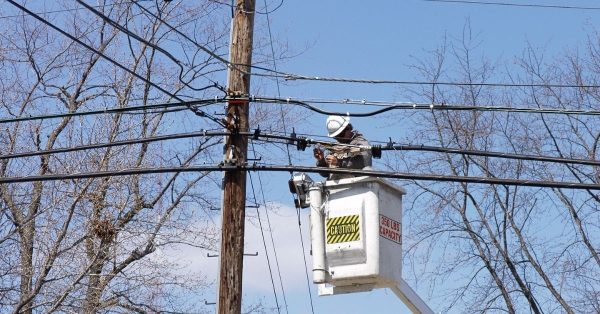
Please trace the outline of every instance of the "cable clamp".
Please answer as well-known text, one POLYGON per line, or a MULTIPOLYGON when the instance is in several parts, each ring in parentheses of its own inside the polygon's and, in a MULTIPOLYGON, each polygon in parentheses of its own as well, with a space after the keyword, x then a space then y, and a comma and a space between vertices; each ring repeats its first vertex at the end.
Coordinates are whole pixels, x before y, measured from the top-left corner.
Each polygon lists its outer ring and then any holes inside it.
POLYGON ((254 131, 253 135, 253 139, 256 140, 257 140, 260 135, 261 132, 260 127, 259 125, 254 131))
POLYGON ((306 148, 308 143, 306 138, 303 137, 299 137, 297 140, 297 149, 300 151, 305 151, 306 148))
POLYGON ((389 140, 387 144, 386 143, 386 148, 389 149, 393 149, 394 143, 396 143, 392 141, 391 137, 389 137, 389 140))
POLYGON ((288 144, 294 144, 295 140, 296 142, 297 136, 295 132, 295 128, 293 128, 292 130, 292 134, 291 132, 290 137, 288 141, 288 144))

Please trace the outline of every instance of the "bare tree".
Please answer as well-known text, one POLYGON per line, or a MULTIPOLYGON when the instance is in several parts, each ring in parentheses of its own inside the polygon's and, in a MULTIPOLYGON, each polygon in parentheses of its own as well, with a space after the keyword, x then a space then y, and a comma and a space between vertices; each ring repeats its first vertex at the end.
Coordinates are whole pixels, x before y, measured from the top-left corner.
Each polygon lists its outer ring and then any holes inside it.
MULTIPOLYGON (((182 266, 160 254, 182 244, 209 249, 215 246, 218 230, 197 227, 204 220, 210 219, 215 203, 216 178, 211 173, 177 174, 166 175, 144 175, 0 185, 0 274, 0 308, 2 312, 24 313, 43 312, 149 312, 198 310, 203 308, 185 296, 188 292, 201 293, 208 283, 199 276, 194 277, 180 270, 182 266)), ((182 4, 157 3, 152 5, 126 1, 106 3, 102 1, 96 8, 102 15, 69 4, 60 8, 70 10, 57 15, 47 14, 42 16, 96 50, 92 51, 64 37, 48 26, 25 15, 8 19, 2 23, 0 61, 0 113, 2 117, 26 117, 58 112, 74 113, 103 108, 124 108, 191 97, 198 98, 216 93, 200 87, 211 85, 210 75, 225 69, 213 56, 223 54, 228 32, 220 25, 217 4, 210 2, 187 7, 182 4), (126 71, 103 58, 101 53, 124 65, 126 71), (186 40, 175 29, 194 35, 186 40), (209 48, 214 54, 205 54, 198 45, 209 48), (161 93, 154 83, 171 93, 161 93), (128 35, 116 25, 124 27, 132 33, 128 35), (146 78, 141 80, 130 72, 146 78), (166 54, 164 49, 177 52, 166 54)), ((145 110, 106 115, 72 116, 59 119, 33 120, 2 124, 0 155, 70 147, 218 127, 214 122, 199 119, 191 111, 145 110)), ((0 174, 5 177, 103 171, 137 167, 184 166, 208 160, 220 139, 205 138, 171 142, 151 143, 0 160, 0 174)))
MULTIPOLYGON (((598 312, 598 295, 600 291, 598 253, 600 237, 598 195, 591 191, 580 191, 456 183, 434 183, 412 182, 411 187, 414 196, 408 214, 408 253, 414 272, 429 282, 432 293, 447 310, 470 312, 544 313, 548 312, 585 313, 598 312)), ((569 55, 548 65, 532 47, 520 61, 522 68, 521 75, 505 75, 498 70, 500 62, 492 63, 477 53, 479 42, 467 25, 461 38, 447 41, 426 60, 420 60, 414 67, 431 82, 456 81, 466 83, 459 86, 439 86, 408 91, 420 100, 451 105, 460 104, 476 106, 499 105, 526 107, 544 107, 595 110, 599 108, 597 88, 551 88, 542 86, 551 82, 568 85, 597 85, 597 41, 591 40, 587 55, 569 55), (508 80, 534 86, 521 88, 484 86, 472 84, 508 80)), ((422 144, 470 150, 502 151, 521 154, 544 155, 596 160, 596 146, 600 131, 593 117, 562 115, 480 112, 458 112, 448 110, 416 115, 412 118, 419 122, 409 136, 422 144)), ((401 162, 388 162, 390 167, 403 171, 411 170, 439 174, 598 183, 597 167, 527 161, 508 160, 462 155, 423 153, 403 153, 401 162)))

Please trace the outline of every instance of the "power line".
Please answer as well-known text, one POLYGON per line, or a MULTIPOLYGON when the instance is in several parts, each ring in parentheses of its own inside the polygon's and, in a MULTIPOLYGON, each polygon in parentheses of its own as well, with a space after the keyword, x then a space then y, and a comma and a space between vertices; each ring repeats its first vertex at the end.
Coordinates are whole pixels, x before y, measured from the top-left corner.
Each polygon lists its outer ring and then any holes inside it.
POLYGON ((575 6, 561 5, 553 5, 531 4, 522 4, 505 2, 489 1, 481 1, 459 0, 421 0, 419 1, 428 2, 451 3, 464 4, 487 5, 500 6, 519 7, 540 8, 563 9, 589 10, 600 10, 600 7, 575 6))
POLYGON ((159 16, 154 13, 138 3, 139 1, 133 0, 133 3, 145 12, 171 29, 184 38, 206 53, 227 66, 232 67, 236 70, 242 73, 247 74, 251 74, 246 71, 244 71, 238 68, 228 60, 225 59, 199 43, 187 35, 182 32, 177 28, 173 26, 159 16))
MULTIPOLYGON (((189 36, 182 32, 177 28, 168 23, 152 12, 143 6, 139 4, 134 0, 133 3, 154 18, 158 20, 162 23, 187 40, 206 53, 210 55, 222 63, 231 68, 244 74, 249 75, 265 77, 282 77, 292 75, 292 74, 287 73, 251 64, 233 63, 227 60, 200 44, 189 36), (239 66, 262 70, 268 72, 273 74, 251 73, 239 68, 239 66)), ((284 2, 282 0, 281 4, 284 2)))
MULTIPOLYGON (((394 142, 370 141, 376 143, 384 143, 384 145, 363 146, 318 140, 294 136, 280 135, 269 133, 262 133, 258 128, 253 132, 237 132, 241 136, 245 136, 252 137, 256 140, 261 140, 269 142, 274 139, 286 141, 277 143, 289 145, 292 144, 297 146, 317 144, 328 146, 342 146, 358 148, 375 152, 388 151, 424 151, 478 156, 507 159, 513 159, 529 161, 549 162, 565 164, 576 164, 592 166, 600 166, 600 161, 592 160, 557 157, 533 155, 477 150, 408 144, 398 144, 394 142)), ((0 155, 0 160, 70 152, 111 147, 178 139, 201 137, 227 136, 232 134, 230 132, 207 130, 203 130, 195 132, 179 133, 155 136, 139 139, 133 139, 63 148, 0 155)), ((310 136, 312 134, 304 134, 310 136)))
MULTIPOLYGON (((181 102, 185 102, 180 97, 170 92, 126 67, 120 63, 109 57, 107 55, 100 51, 83 42, 69 33, 24 7, 13 0, 6 0, 14 6, 30 15, 39 21, 79 44, 110 62, 116 66, 129 73, 139 79, 154 87, 165 94, 181 102)), ((188 109, 189 109, 199 116, 207 117, 222 126, 224 126, 221 121, 193 107, 189 106, 188 109)))
MULTIPOLYGON (((594 166, 600 166, 600 161, 559 157, 520 154, 490 151, 462 149, 422 145, 401 144, 397 144, 393 142, 388 142, 384 145, 366 146, 362 146, 310 139, 311 138, 301 138, 271 134, 262 134, 256 131, 254 132, 238 132, 242 136, 251 136, 258 140, 262 140, 272 142, 271 139, 283 140, 287 141, 278 143, 290 145, 291 142, 298 146, 298 144, 303 142, 308 145, 315 144, 330 146, 343 146, 359 148, 364 150, 387 151, 423 151, 469 155, 480 156, 497 158, 559 163, 566 164, 576 164, 594 166)), ((144 138, 93 144, 71 147, 0 155, 0 160, 70 152, 85 150, 154 142, 159 141, 178 139, 201 137, 211 137, 232 135, 228 132, 207 130, 202 130, 196 132, 178 133, 144 138)), ((386 143, 382 141, 373 141, 371 142, 386 143)))
MULTIPOLYGON (((271 281, 272 287, 278 313, 281 313, 278 299, 274 282, 272 269, 266 243, 262 222, 260 214, 260 206, 257 206, 256 211, 257 209, 257 217, 259 222, 259 226, 261 234, 264 249, 271 281)), ((252 174, 248 173, 250 180, 252 192, 254 199, 255 203, 259 204, 258 203, 252 178, 252 174)), ((266 202, 265 204, 264 203, 266 209, 266 202)))
POLYGON ((593 190, 600 190, 600 184, 589 183, 565 182, 482 177, 441 175, 435 174, 420 174, 359 169, 313 167, 281 165, 207 165, 180 167, 128 168, 129 169, 90 172, 63 174, 57 174, 11 177, 0 177, 0 184, 19 183, 45 181, 72 180, 77 179, 150 174, 173 173, 178 172, 223 171, 255 171, 278 172, 288 172, 293 171, 309 173, 321 173, 355 175, 374 177, 421 181, 468 183, 515 186, 593 190))
MULTIPOLYGON (((61 9, 48 11, 38 12, 34 12, 39 15, 44 15, 51 14, 68 12, 77 11, 83 10, 83 8, 70 8, 68 9, 61 9)), ((120 3, 116 3, 100 5, 92 6, 96 8, 110 7, 119 5, 123 5, 126 3, 121 2, 120 3)), ((22 17, 27 16, 27 14, 18 14, 14 15, 0 16, 0 19, 5 19, 9 18, 22 17)), ((137 0, 140 1, 153 1, 151 0, 137 0)))
MULTIPOLYGON (((152 43, 129 30, 127 27, 123 26, 113 19, 105 15, 101 12, 97 10, 92 6, 89 5, 82 0, 75 0, 80 4, 97 16, 123 33, 127 35, 127 36, 153 48, 161 53, 174 62, 179 68, 179 74, 178 78, 180 82, 189 88, 195 91, 201 91, 207 89, 206 87, 202 88, 197 88, 190 85, 189 82, 185 82, 183 79, 184 73, 183 75, 184 69, 181 61, 174 56, 169 52, 164 49, 157 44, 152 43)), ((213 85, 209 85, 208 88, 213 87, 220 87, 217 83, 209 79, 213 85)), ((220 90, 224 91, 224 88, 219 88, 220 90)))
MULTIPOLYGON (((596 116, 600 115, 600 111, 592 110, 581 110, 546 108, 530 108, 499 106, 471 106, 447 104, 434 104, 403 102, 394 102, 355 100, 346 99, 340 100, 310 99, 302 100, 290 98, 279 98, 257 97, 253 96, 248 99, 255 102, 299 105, 312 111, 325 115, 346 115, 356 117, 361 117, 372 116, 392 110, 443 110, 466 111, 486 111, 505 112, 528 113, 560 114, 565 115, 585 115, 596 116), (316 107, 309 104, 308 102, 326 104, 343 104, 373 106, 383 107, 383 109, 369 112, 358 113, 327 111, 316 107)), ((223 102, 232 98, 215 98, 213 99, 206 99, 190 101, 181 101, 177 103, 165 103, 161 104, 105 109, 84 112, 56 113, 47 115, 0 119, 0 124, 5 123, 34 120, 79 116, 142 110, 157 108, 184 107, 189 108, 195 105, 202 105, 223 102)), ((211 120, 217 118, 210 116, 211 120)))
POLYGON ((564 115, 581 115, 600 116, 600 111, 590 110, 557 109, 549 108, 528 108, 501 106, 473 106, 448 104, 418 103, 389 103, 385 104, 382 102, 371 102, 364 100, 357 101, 347 100, 316 101, 314 102, 327 103, 352 104, 357 105, 378 105, 384 108, 368 112, 364 112, 358 113, 329 111, 321 109, 311 105, 305 101, 289 98, 285 99, 279 98, 264 98, 252 96, 249 101, 268 103, 277 103, 298 105, 317 113, 325 115, 339 115, 355 117, 363 117, 374 116, 392 110, 430 110, 473 111, 504 112, 529 113, 563 114, 564 115))
POLYGON ((329 77, 313 76, 306 76, 287 73, 284 77, 287 80, 305 80, 310 81, 333 82, 347 83, 370 84, 380 84, 403 85, 421 85, 444 86, 467 86, 490 87, 524 87, 563 88, 600 88, 600 85, 588 85, 568 84, 546 83, 487 83, 479 82, 481 83, 465 82, 439 82, 421 81, 399 80, 383 80, 361 79, 329 77))
POLYGON ((138 139, 133 139, 103 143, 91 144, 71 147, 25 152, 0 155, 0 160, 19 158, 31 157, 43 155, 72 152, 93 149, 107 148, 112 147, 147 143, 177 139, 204 137, 224 136, 230 134, 229 132, 217 131, 219 132, 203 130, 196 132, 180 133, 156 136, 149 137, 138 139))
MULTIPOLYGON (((183 101, 175 103, 164 103, 149 105, 132 106, 117 108, 111 108, 88 111, 78 112, 57 113, 35 116, 30 116, 11 118, 4 118, 0 119, 0 124, 27 121, 50 119, 81 116, 94 115, 101 114, 122 113, 133 111, 143 111, 162 108, 184 108, 189 109, 189 106, 193 106, 210 104, 214 104, 225 101, 225 98, 215 98, 211 99, 207 99, 187 101, 183 101)), ((162 113, 168 111, 159 111, 155 113, 162 113)))
MULTIPOLYGON (((285 291, 283 284, 282 279, 278 257, 274 242, 273 231, 270 220, 269 213, 267 206, 266 198, 264 192, 263 184, 260 171, 258 172, 258 176, 260 191, 265 209, 265 214, 267 219, 268 229, 270 233, 270 238, 274 256, 279 279, 280 286, 284 302, 286 313, 289 313, 287 301, 285 291)), ((251 141, 252 149, 255 158, 257 157, 256 152, 255 146, 253 141, 251 141)))
POLYGON ((298 225, 299 233, 300 237, 301 247, 303 254, 303 260, 304 264, 305 274, 307 285, 309 298, 310 302, 311 312, 314 314, 314 307, 312 298, 312 294, 310 290, 310 281, 308 271, 308 267, 306 259, 305 248, 303 239, 303 235, 301 226, 300 213, 300 209, 301 208, 297 207, 298 225))
MULTIPOLYGON (((277 65, 275 57, 275 52, 272 33, 270 19, 269 14, 277 10, 283 4, 283 0, 280 3, 276 8, 269 12, 268 9, 267 0, 264 0, 264 4, 266 12, 267 29, 269 36, 269 40, 271 51, 272 61, 274 70, 277 71, 277 65)), ((271 240, 273 245, 276 263, 279 277, 279 281, 282 292, 286 313, 289 313, 287 301, 284 288, 280 271, 279 266, 278 260, 273 239, 272 230, 271 232, 271 240)), ((283 105, 280 105, 279 108, 284 133, 287 137, 287 130, 284 112, 283 111, 283 105)), ((281 97, 281 90, 280 85, 279 78, 278 75, 275 79, 277 89, 277 93, 279 98, 281 97)), ((292 163, 290 150, 289 145, 285 145, 285 147, 288 159, 288 164, 291 165, 292 163)), ((262 181, 260 171, 258 174, 259 181, 261 185, 261 191, 266 207, 266 200, 264 195, 264 191, 262 187, 262 181)), ((267 219, 270 227, 270 220, 268 215, 268 211, 266 209, 267 219)), ((254 142, 252 142, 252 148, 255 153, 254 142)), ((310 300, 312 306, 312 296, 310 300)), ((310 285, 309 287, 309 296, 310 294, 310 285)), ((304 250, 301 251, 305 254, 304 250)))

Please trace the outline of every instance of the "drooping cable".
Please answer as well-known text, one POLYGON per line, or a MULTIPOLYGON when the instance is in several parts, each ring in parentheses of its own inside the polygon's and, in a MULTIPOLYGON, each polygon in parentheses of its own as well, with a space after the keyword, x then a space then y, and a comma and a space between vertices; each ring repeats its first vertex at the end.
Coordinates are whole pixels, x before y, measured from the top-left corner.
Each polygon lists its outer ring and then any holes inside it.
POLYGON ((103 143, 90 144, 78 146, 35 151, 22 152, 0 155, 0 160, 5 160, 9 159, 30 157, 37 156, 54 154, 72 152, 94 149, 106 148, 120 146, 149 143, 153 142, 180 139, 202 137, 209 137, 230 135, 229 132, 205 130, 195 132, 179 133, 155 136, 137 139, 133 139, 103 143))
MULTIPOLYGON (((280 3, 276 8, 269 12, 268 7, 266 0, 264 0, 264 4, 266 13, 267 28, 269 36, 269 41, 271 50, 272 62, 275 73, 277 73, 277 64, 275 58, 275 52, 272 33, 270 20, 269 13, 271 13, 278 9, 283 4, 283 0, 280 3)), ((279 281, 283 296, 284 304, 287 313, 289 313, 287 301, 283 284, 282 279, 280 271, 279 273, 279 281)), ((282 103, 279 108, 284 133, 287 137, 287 130, 284 112, 282 103)), ((292 166, 292 162, 291 155, 289 145, 285 145, 285 147, 288 159, 288 164, 292 166)), ((278 97, 281 97, 281 91, 279 79, 277 75, 275 79, 277 90, 278 97)), ((260 172, 258 174, 259 180, 261 183, 261 192, 262 190, 262 182, 260 172)), ((276 251, 275 253, 275 258, 277 263, 278 271, 279 271, 279 264, 277 258, 276 251)), ((269 222, 269 229, 270 227, 270 220, 267 212, 267 218, 269 222)), ((252 142, 253 151, 254 149, 254 143, 252 142)), ((273 242, 273 237, 271 233, 271 239, 273 242)), ((265 200, 264 193, 263 194, 263 200, 265 200)), ((274 241, 273 243, 272 243, 275 248, 274 241)))
POLYGON ((422 174, 359 169, 315 167, 276 165, 256 165, 200 165, 181 167, 130 168, 118 170, 62 174, 54 174, 12 177, 0 177, 0 184, 32 182, 39 181, 55 181, 88 178, 96 178, 114 176, 121 176, 183 172, 216 171, 252 171, 285 172, 294 171, 310 173, 323 173, 353 175, 421 181, 471 183, 497 185, 555 188, 593 190, 600 190, 600 185, 595 183, 563 182, 519 179, 461 176, 430 174, 422 174))
POLYGON ((285 79, 290 81, 295 80, 315 81, 326 82, 349 83, 365 84, 404 85, 425 85, 456 86, 489 87, 525 87, 529 88, 533 87, 548 88, 600 88, 600 85, 578 84, 539 83, 497 83, 457 82, 440 82, 401 80, 388 80, 366 79, 343 78, 337 77, 308 76, 286 73, 285 79))
MULTIPOLYGON (((285 291, 282 279, 278 257, 276 247, 274 242, 273 231, 270 220, 269 211, 267 205, 266 198, 264 192, 264 185, 262 179, 261 172, 258 172, 258 176, 260 191, 265 209, 265 214, 267 219, 268 229, 270 233, 270 238, 274 256, 276 267, 278 274, 279 282, 282 293, 286 313, 290 313, 289 312, 285 291)), ((255 144, 254 146, 254 141, 251 141, 251 146, 254 153, 255 158, 257 158, 255 144)))
MULTIPOLYGON (((418 103, 389 103, 381 109, 368 112, 343 112, 329 111, 318 108, 304 101, 290 98, 283 99, 281 98, 274 98, 252 97, 252 101, 266 103, 277 103, 298 105, 317 113, 325 115, 341 115, 355 117, 365 117, 374 116, 392 110, 427 110, 460 111, 476 111, 499 112, 534 113, 556 114, 569 115, 581 115, 600 116, 600 111, 592 110, 552 109, 554 108, 530 108, 499 106, 474 106, 446 104, 418 103)), ((347 101, 331 101, 327 103, 336 103, 362 105, 370 105, 371 103, 364 100, 355 102, 347 101)), ((325 100, 320 103, 326 103, 325 100)))
MULTIPOLYGON (((277 309, 277 313, 281 313, 280 311, 280 307, 275 286, 271 264, 265 238, 260 211, 261 206, 257 206, 256 211, 257 209, 257 216, 262 240, 269 272, 270 274, 270 278, 275 301, 277 309)), ((252 174, 248 173, 250 180, 251 188, 254 200, 256 204, 258 204, 252 174)), ((266 203, 265 205, 265 211, 266 209, 266 203)))
POLYGON ((314 314, 314 308, 312 294, 310 290, 310 280, 308 272, 308 266, 306 258, 305 248, 302 230, 301 225, 301 220, 300 209, 301 208, 297 207, 298 225, 299 232, 302 251, 303 253, 303 258, 305 273, 309 298, 310 301, 311 311, 314 314))
MULTIPOLYGON (((184 103, 183 99, 161 87, 157 84, 145 78, 108 56, 104 53, 94 48, 80 40, 64 30, 31 11, 13 0, 6 0, 6 1, 39 21, 86 48, 87 49, 100 56, 114 65, 132 75, 157 89, 170 97, 184 103)), ((189 109, 199 116, 208 118, 224 127, 224 125, 220 120, 196 108, 188 106, 189 109)))
MULTIPOLYGON (((202 91, 207 88, 197 88, 191 85, 190 86, 190 82, 186 82, 183 77, 184 77, 184 71, 183 63, 169 52, 160 46, 149 41, 136 34, 130 30, 113 19, 105 15, 101 12, 95 9, 95 7, 87 4, 84 0, 75 0, 80 4, 110 25, 114 27, 129 37, 134 39, 141 43, 149 46, 158 51, 164 55, 169 59, 175 63, 179 68, 179 81, 187 87, 195 91, 202 91)), ((204 77, 212 83, 211 87, 217 88, 224 92, 225 90, 216 82, 212 80, 207 77, 204 77)), ((137 1, 133 1, 136 5, 141 6, 135 2, 137 1)), ((163 19, 159 21, 164 22, 163 19)))
MULTIPOLYGON (((134 111, 144 111, 162 108, 179 108, 183 107, 187 109, 191 106, 194 106, 210 104, 215 104, 226 100, 223 98, 215 98, 213 99, 206 99, 189 101, 185 101, 174 103, 163 103, 150 105, 132 106, 117 108, 111 108, 87 111, 77 112, 55 113, 36 116, 29 116, 10 118, 0 118, 0 124, 27 121, 50 119, 81 116, 117 113, 122 113, 134 111)), ((155 113, 163 113, 163 111, 159 111, 155 113)))
MULTIPOLYGON (((559 157, 533 155, 477 150, 468 150, 464 149, 410 144, 398 144, 394 142, 386 142, 373 140, 372 143, 382 143, 382 145, 367 146, 337 143, 335 142, 318 140, 302 137, 293 137, 271 133, 238 132, 239 136, 253 137, 257 140, 287 145, 295 145, 297 146, 301 144, 312 145, 316 144, 328 147, 334 146, 341 147, 356 148, 364 150, 379 151, 423 151, 478 156, 496 158, 544 162, 550 162, 562 164, 575 164, 591 166, 600 166, 600 161, 593 160, 559 157), (272 140, 282 140, 280 142, 272 140)), ((155 136, 143 138, 92 144, 70 147, 36 151, 22 152, 0 155, 0 160, 70 152, 127 145, 146 143, 168 140, 201 137, 227 136, 232 134, 228 132, 209 130, 201 130, 196 132, 178 133, 155 136)), ((310 134, 303 134, 310 136, 310 134)))

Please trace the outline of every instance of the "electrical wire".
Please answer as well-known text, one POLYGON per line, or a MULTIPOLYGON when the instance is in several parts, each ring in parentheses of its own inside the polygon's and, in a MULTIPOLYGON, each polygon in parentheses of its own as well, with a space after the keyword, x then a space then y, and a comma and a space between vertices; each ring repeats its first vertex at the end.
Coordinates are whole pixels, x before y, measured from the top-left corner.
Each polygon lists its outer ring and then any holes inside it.
POLYGON ((600 7, 573 6, 563 5, 552 5, 532 4, 514 3, 491 1, 482 1, 460 0, 421 0, 419 1, 428 2, 448 3, 465 4, 488 5, 500 6, 519 7, 540 8, 563 9, 589 10, 600 10, 600 7))
POLYGON ((300 237, 301 247, 303 254, 303 259, 307 284, 309 298, 310 302, 311 312, 314 314, 314 307, 313 303, 312 294, 310 290, 310 281, 308 271, 308 267, 306 259, 305 248, 302 231, 301 224, 300 209, 299 207, 297 208, 298 224, 299 233, 300 237))
MULTIPOLYGON (((101 12, 97 10, 92 6, 88 5, 85 1, 81 0, 74 0, 110 25, 114 27, 129 37, 134 39, 141 43, 149 46, 153 48, 161 53, 176 64, 179 68, 179 73, 178 78, 180 82, 189 88, 195 91, 202 91, 207 88, 197 88, 190 85, 189 82, 185 82, 183 78, 184 74, 184 68, 182 62, 174 56, 169 52, 164 49, 157 44, 152 43, 138 35, 134 33, 126 27, 120 24, 113 19, 105 15, 101 12)), ((208 87, 218 87, 219 85, 215 82, 209 79, 209 81, 213 84, 208 87)), ((223 91, 225 89, 218 88, 223 91)))
MULTIPOLYGON (((581 115, 600 116, 600 111, 592 110, 578 110, 564 109, 542 108, 528 108, 501 106, 471 106, 463 105, 423 103, 387 103, 384 108, 368 112, 362 112, 358 113, 329 111, 321 109, 311 105, 305 101, 289 98, 284 99, 280 98, 266 98, 251 96, 250 101, 266 103, 278 103, 298 105, 317 113, 325 115, 340 115, 354 117, 363 117, 374 116, 392 110, 440 110, 463 111, 511 112, 520 113, 538 113, 551 114, 574 115, 581 115)), ((337 100, 326 101, 324 100, 319 103, 336 103, 362 105, 383 104, 380 102, 369 102, 365 100, 356 101, 350 100, 345 100, 341 101, 337 100)))
MULTIPOLYGON (((279 279, 280 286, 284 302, 286 313, 289 313, 287 301, 285 291, 283 284, 282 279, 278 257, 273 235, 273 230, 271 225, 270 218, 263 186, 264 186, 262 180, 260 171, 258 172, 258 176, 260 191, 265 209, 265 214, 267 219, 268 229, 270 233, 270 238, 274 256, 279 279)), ((254 157, 257 158, 256 151, 253 140, 251 141, 251 146, 254 153, 254 157)))
POLYGON ((173 26, 159 16, 154 13, 138 3, 138 1, 134 0, 132 2, 142 10, 151 16, 155 19, 159 21, 178 34, 212 57, 229 67, 233 67, 236 70, 242 73, 247 74, 251 74, 248 72, 240 69, 230 62, 199 43, 187 35, 182 32, 177 28, 173 26))
POLYGON ((526 87, 530 88, 532 87, 555 88, 600 88, 600 85, 585 85, 571 84, 543 83, 536 84, 534 83, 488 83, 458 82, 437 82, 421 81, 399 80, 382 80, 362 79, 342 78, 336 77, 306 76, 287 73, 284 78, 287 80, 301 80, 312 81, 331 82, 348 83, 371 84, 381 84, 404 85, 428 85, 451 86, 467 86, 490 87, 526 87))
MULTIPOLYGON (((167 108, 178 108, 183 107, 189 110, 189 106, 195 106, 219 103, 225 101, 225 98, 215 98, 211 99, 206 99, 187 101, 183 101, 175 103, 163 103, 150 105, 132 106, 117 108, 111 108, 88 111, 78 112, 55 113, 37 116, 31 116, 11 118, 4 118, 0 119, 0 124, 27 121, 50 119, 81 116, 117 113, 124 113, 132 111, 145 111, 150 109, 167 108)), ((167 111, 159 111, 157 112, 150 112, 153 113, 163 113, 167 111)))
MULTIPOLYGON (((120 63, 109 57, 107 55, 85 43, 64 30, 24 7, 13 0, 5 0, 19 9, 33 17, 39 21, 79 44, 108 61, 114 65, 139 79, 154 87, 163 93, 183 103, 185 101, 178 96, 170 92, 126 67, 120 63)), ((190 106, 188 108, 197 115, 202 117, 206 117, 219 124, 224 127, 224 125, 220 120, 190 106)))
MULTIPOLYGON (((339 143, 337 142, 317 140, 270 133, 262 133, 258 129, 253 132, 238 132, 237 135, 251 137, 255 140, 259 140, 274 143, 298 146, 301 142, 307 145, 323 145, 327 147, 336 146, 345 146, 351 148, 358 148, 366 150, 393 151, 424 151, 488 157, 496 158, 558 163, 563 164, 575 164, 593 166, 600 166, 600 161, 592 160, 558 157, 545 156, 488 151, 420 145, 408 144, 398 144, 391 141, 387 142, 379 141, 371 141, 374 143, 383 143, 383 145, 365 146, 339 143), (271 140, 281 140, 284 142, 275 142, 271 140)), ((10 154, 0 155, 0 160, 29 157, 85 150, 154 142, 159 141, 178 139, 201 137, 230 136, 230 132, 210 130, 203 130, 194 132, 179 133, 148 137, 140 139, 133 139, 103 143, 91 144, 79 146, 36 151, 14 153, 10 154)))
POLYGON ((79 151, 93 149, 105 148, 119 146, 148 143, 159 141, 163 141, 177 139, 220 136, 230 135, 230 132, 201 130, 196 132, 180 133, 148 137, 139 139, 133 139, 103 143, 91 144, 71 147, 63 148, 56 148, 52 149, 26 152, 22 152, 9 154, 0 155, 0 160, 5 160, 9 159, 31 157, 35 156, 46 155, 79 151))
MULTIPOLYGON (((278 313, 280 313, 280 307, 276 291, 271 264, 267 248, 263 227, 261 218, 260 213, 260 206, 257 206, 256 211, 257 209, 257 216, 261 233, 262 240, 266 258, 272 286, 272 288, 278 313)), ((251 173, 249 173, 251 188, 255 203, 258 204, 258 202, 251 173)), ((266 202, 265 204, 265 211, 266 209, 266 202)))
POLYGON ((600 184, 590 183, 565 182, 485 177, 458 176, 431 174, 423 174, 381 171, 361 169, 335 168, 278 165, 277 165, 201 165, 181 167, 182 166, 172 167, 130 168, 117 170, 63 174, 54 174, 12 177, 0 177, 0 184, 66 180, 107 177, 181 172, 220 171, 255 171, 278 172, 288 172, 293 171, 309 173, 322 173, 352 175, 420 181, 447 182, 484 184, 497 185, 554 188, 593 190, 600 190, 600 184))
MULTIPOLYGON (((189 36, 182 32, 178 29, 162 19, 158 16, 143 6, 139 4, 134 0, 133 3, 145 12, 165 25, 197 47, 206 53, 210 55, 228 67, 233 69, 243 74, 248 75, 258 76, 265 77, 281 77, 293 75, 288 73, 282 72, 275 70, 255 65, 249 64, 233 63, 216 54, 204 46, 200 44, 189 36), (247 67, 264 71, 271 73, 271 74, 256 73, 252 73, 238 67, 243 67, 247 67)), ((231 5, 232 9, 235 6, 231 5)))
MULTIPOLYGON (((77 11, 83 10, 83 8, 70 8, 68 9, 61 9, 48 11, 38 12, 34 12, 39 15, 44 15, 51 14, 68 12, 77 11)), ((97 8, 110 7, 119 5, 123 5, 126 3, 122 2, 117 3, 107 4, 101 5, 97 5, 93 7, 97 8)), ((26 16, 28 14, 18 14, 16 15, 0 16, 0 19, 5 19, 9 18, 22 17, 26 16)), ((151 0, 137 0, 140 1, 153 1, 151 0)))
MULTIPOLYGON (((269 12, 268 9, 267 0, 264 0, 264 4, 266 12, 267 29, 269 36, 269 40, 271 51, 272 61, 274 70, 277 71, 277 64, 275 58, 275 52, 272 33, 270 19, 269 14, 277 10, 283 4, 283 0, 280 3, 276 8, 269 12)), ((275 258, 276 258, 280 284, 283 296, 284 304, 287 313, 289 313, 287 301, 281 275, 279 271, 279 264, 277 258, 276 251, 275 254, 275 258)), ((287 129, 284 112, 283 111, 283 105, 280 105, 279 108, 284 133, 287 137, 287 129)), ((285 145, 285 147, 288 159, 288 164, 292 166, 292 162, 291 155, 289 145, 285 145)), ((275 77, 276 84, 278 97, 281 98, 281 90, 280 86, 279 77, 275 77)), ((261 192, 263 192, 263 199, 265 202, 266 207, 266 201, 264 196, 264 192, 262 188, 262 184, 261 175, 259 171, 258 175, 259 181, 261 184, 261 192)), ((267 218, 269 221, 269 227, 270 223, 267 210, 267 218)), ((252 142, 252 147, 254 151, 254 142, 252 142)), ((271 232, 271 239, 273 242, 273 237, 271 232)), ((310 300, 312 306, 312 296, 310 300)), ((305 254, 304 249, 301 253, 305 254)), ((310 285, 309 287, 309 296, 310 294, 310 285)), ((272 247, 275 247, 274 242, 272 247)), ((306 259, 305 255, 303 259, 306 259)), ((292 173, 289 174, 292 176, 292 173)))

